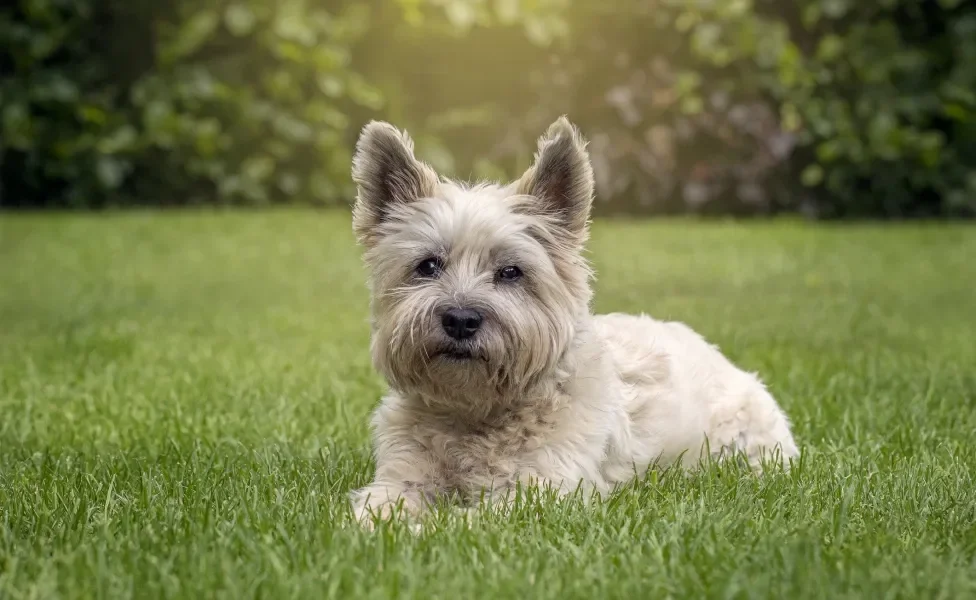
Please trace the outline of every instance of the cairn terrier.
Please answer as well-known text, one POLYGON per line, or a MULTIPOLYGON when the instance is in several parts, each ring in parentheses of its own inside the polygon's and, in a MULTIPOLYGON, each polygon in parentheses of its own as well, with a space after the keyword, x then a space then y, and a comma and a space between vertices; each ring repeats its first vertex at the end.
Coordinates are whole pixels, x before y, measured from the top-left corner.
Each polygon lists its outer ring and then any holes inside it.
POLYGON ((504 501, 518 484, 543 485, 564 494, 578 489, 602 494, 659 464, 695 465, 705 457, 743 456, 757 471, 770 459, 783 466, 798 454, 788 419, 757 377, 741 370, 686 325, 626 314, 591 315, 591 271, 582 255, 594 191, 593 175, 585 141, 569 121, 560 117, 539 140, 534 164, 518 181, 505 185, 466 185, 439 178, 432 168, 415 158, 411 138, 387 123, 372 122, 361 131, 352 168, 358 191, 352 224, 364 251, 371 292, 372 360, 391 388, 372 417, 376 470, 374 482, 350 495, 357 519, 370 525, 372 515, 387 519, 398 506, 412 516, 429 509, 431 499, 446 494, 467 502, 504 501))

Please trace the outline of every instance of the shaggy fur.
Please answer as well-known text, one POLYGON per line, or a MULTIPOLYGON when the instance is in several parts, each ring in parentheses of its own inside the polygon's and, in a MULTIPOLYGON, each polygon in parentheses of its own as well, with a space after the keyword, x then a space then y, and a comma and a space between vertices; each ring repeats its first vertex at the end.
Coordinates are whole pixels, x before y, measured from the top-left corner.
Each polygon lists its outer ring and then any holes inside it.
POLYGON ((518 482, 541 484, 566 492, 579 488, 603 493, 654 466, 679 462, 693 467, 707 452, 722 457, 731 452, 743 454, 755 469, 770 458, 782 464, 798 454, 786 417, 755 375, 741 371, 686 325, 621 314, 595 316, 590 313, 590 270, 582 257, 593 194, 593 177, 584 142, 576 128, 562 117, 541 137, 534 165, 516 183, 469 186, 439 179, 432 169, 415 158, 410 138, 387 123, 372 122, 362 130, 352 171, 359 190, 352 220, 370 273, 373 361, 391 387, 373 416, 376 481, 351 495, 356 517, 369 524, 372 513, 387 517, 399 502, 408 513, 421 513, 435 495, 453 494, 470 503, 484 496, 501 500, 518 482), (452 308, 472 309, 482 316, 481 326, 470 338, 453 339, 441 324, 444 311, 452 308))

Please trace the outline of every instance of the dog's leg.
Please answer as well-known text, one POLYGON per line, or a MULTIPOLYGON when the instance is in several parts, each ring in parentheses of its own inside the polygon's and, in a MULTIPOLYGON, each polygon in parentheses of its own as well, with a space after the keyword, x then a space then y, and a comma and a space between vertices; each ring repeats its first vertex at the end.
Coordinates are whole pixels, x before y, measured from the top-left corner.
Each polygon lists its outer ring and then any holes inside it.
POLYGON ((372 527, 375 518, 386 520, 398 514, 407 518, 420 516, 429 507, 435 491, 432 461, 423 449, 409 440, 395 440, 388 438, 377 449, 377 466, 374 482, 363 488, 352 492, 350 497, 355 518, 366 527, 372 527))
POLYGON ((421 515, 428 505, 428 498, 424 491, 410 482, 386 482, 378 480, 368 486, 352 492, 351 499, 354 516, 359 523, 367 528, 372 528, 375 519, 388 520, 395 516, 414 517, 421 515))
POLYGON ((774 464, 788 470, 791 458, 795 458, 800 454, 791 433, 788 419, 764 386, 757 381, 744 394, 728 404, 729 408, 718 412, 708 439, 713 459, 724 460, 743 455, 753 471, 760 473, 764 464, 774 464))

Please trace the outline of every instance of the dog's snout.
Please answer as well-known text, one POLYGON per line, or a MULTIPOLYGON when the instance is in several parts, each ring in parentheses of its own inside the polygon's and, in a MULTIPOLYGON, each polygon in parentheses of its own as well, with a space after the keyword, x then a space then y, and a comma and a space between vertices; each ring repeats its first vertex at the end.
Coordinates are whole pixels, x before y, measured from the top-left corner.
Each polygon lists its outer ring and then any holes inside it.
POLYGON ((482 320, 482 315, 473 309, 452 308, 445 311, 442 316, 442 326, 446 333, 451 337, 458 340, 466 339, 474 335, 480 327, 482 320))

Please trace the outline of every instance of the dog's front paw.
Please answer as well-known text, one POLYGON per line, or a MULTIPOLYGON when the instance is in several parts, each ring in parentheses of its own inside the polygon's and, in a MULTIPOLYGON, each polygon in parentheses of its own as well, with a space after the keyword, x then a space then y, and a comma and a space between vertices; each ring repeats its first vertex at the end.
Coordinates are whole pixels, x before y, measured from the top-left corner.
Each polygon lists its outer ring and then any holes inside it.
POLYGON ((373 530, 379 521, 389 521, 405 517, 418 516, 422 509, 422 504, 416 494, 406 490, 384 485, 372 485, 353 492, 351 496, 353 515, 357 522, 367 530, 373 530))

